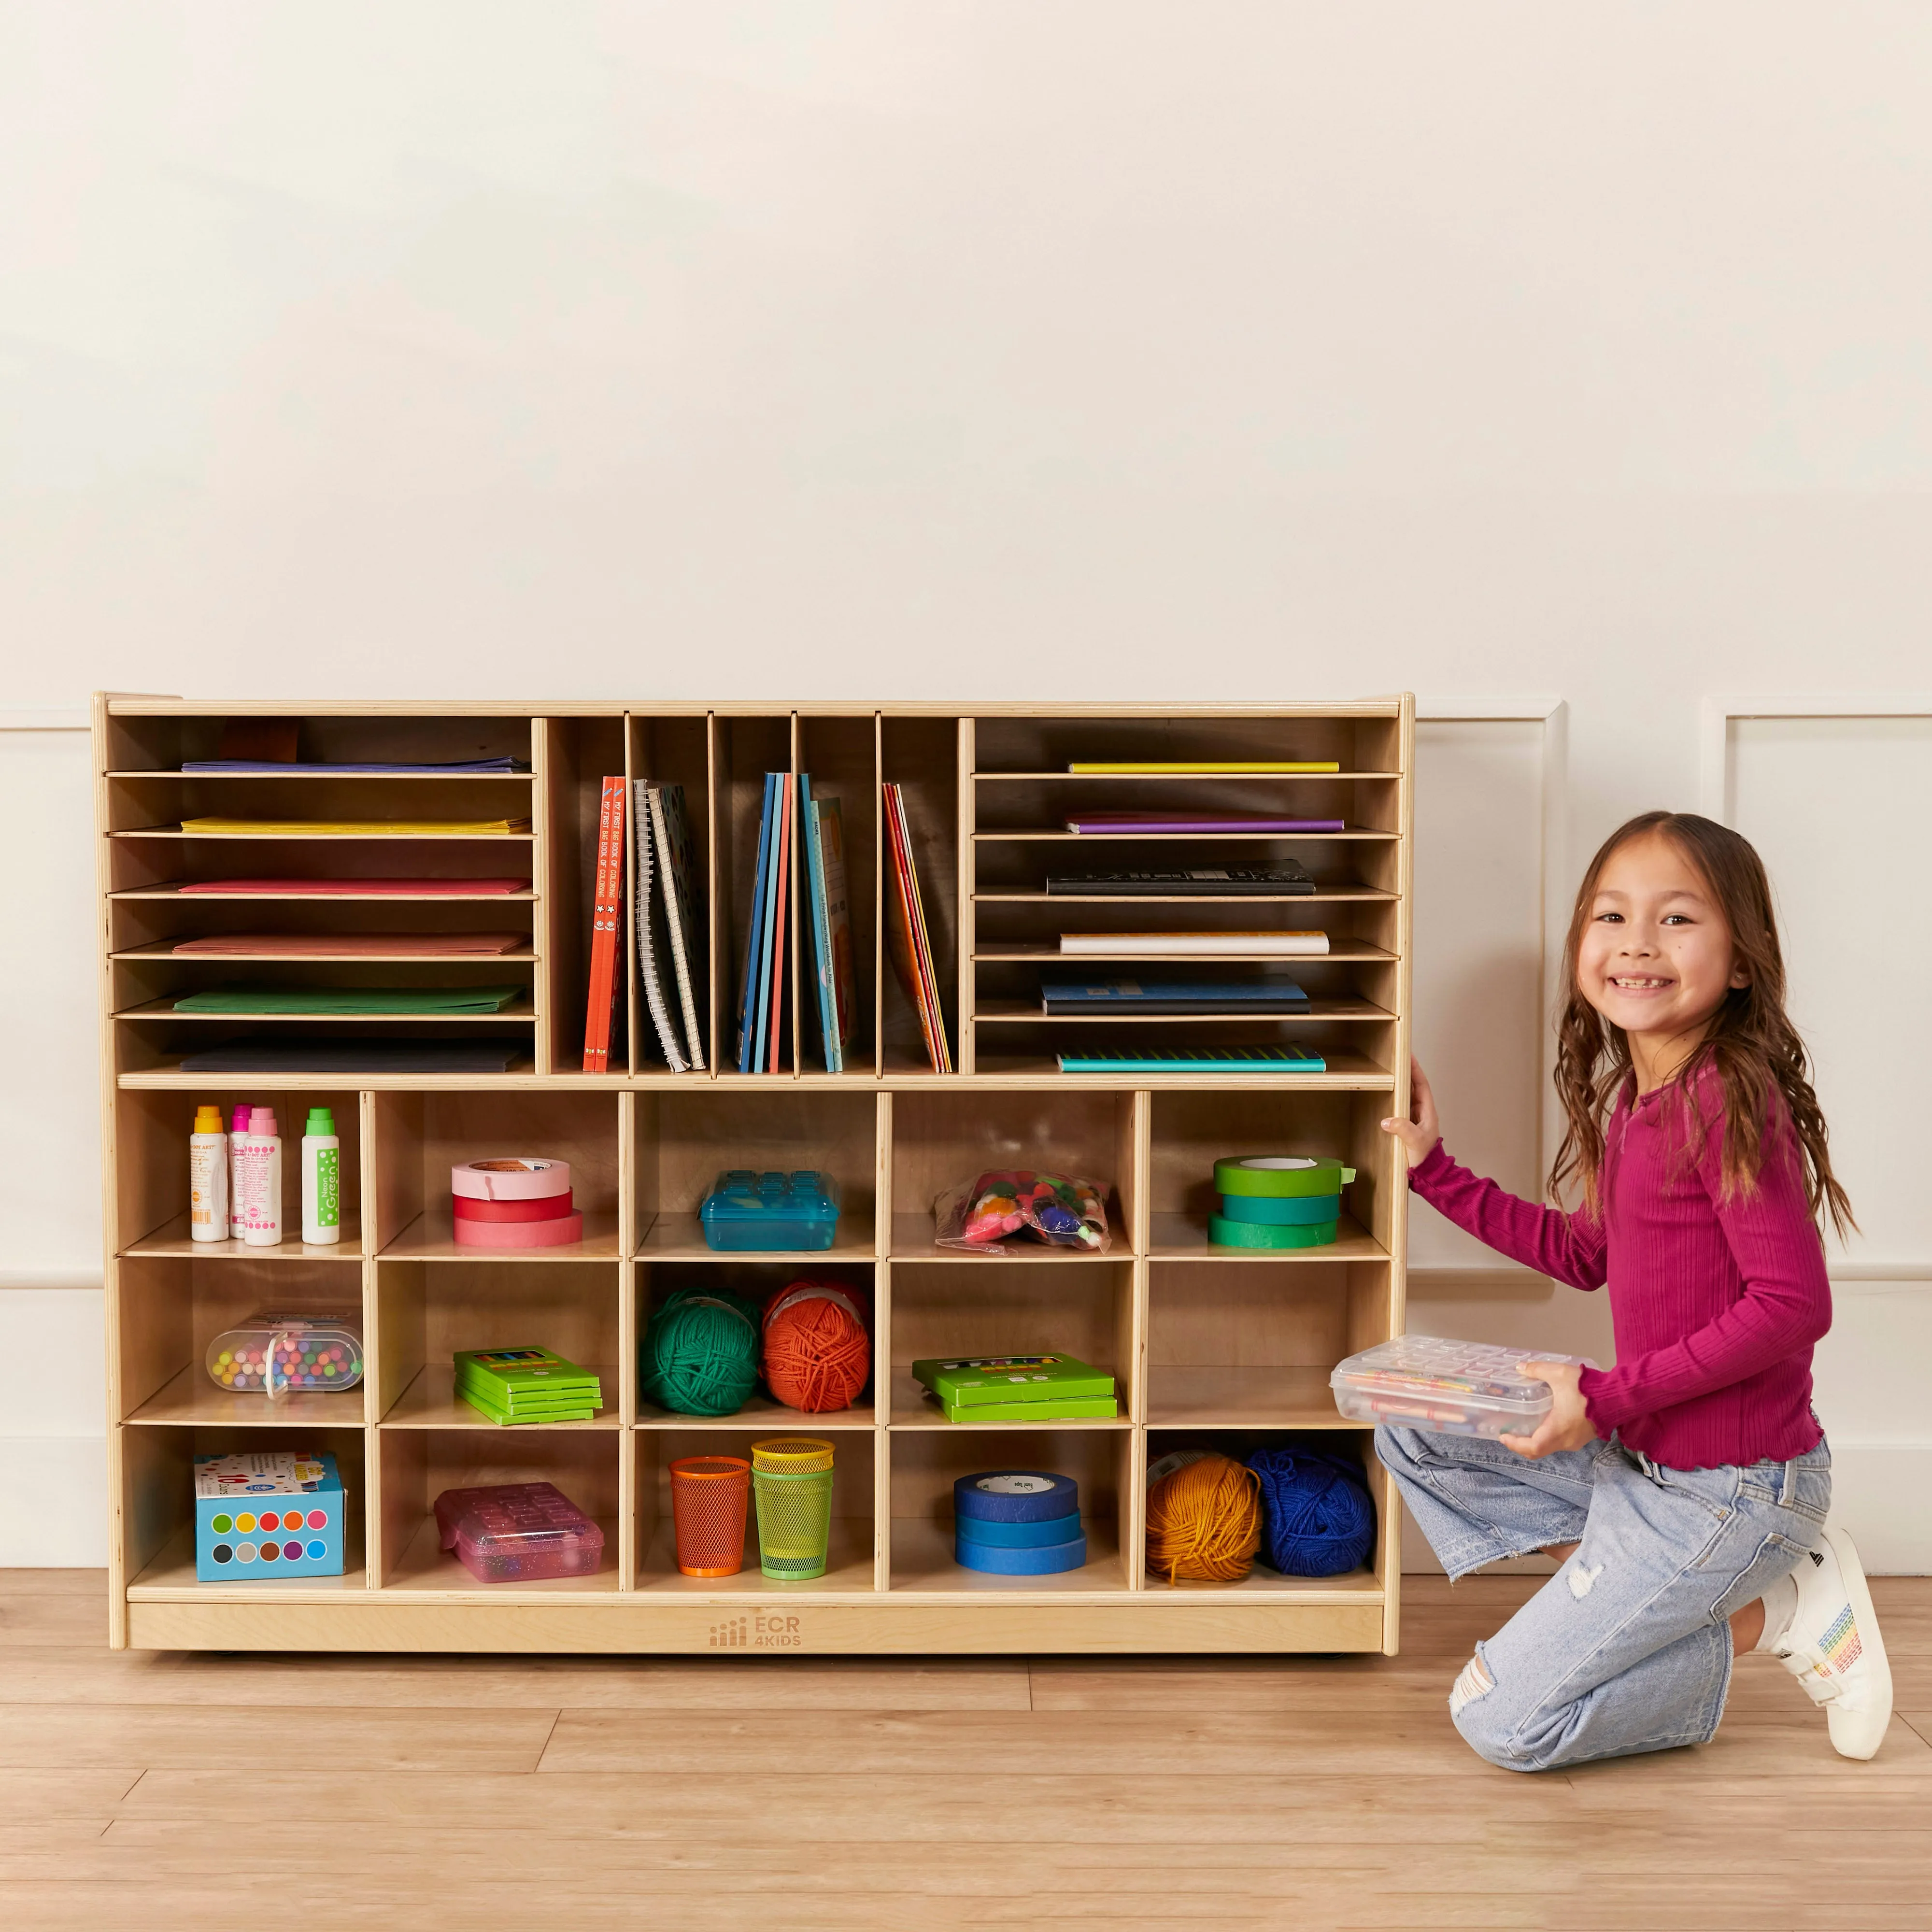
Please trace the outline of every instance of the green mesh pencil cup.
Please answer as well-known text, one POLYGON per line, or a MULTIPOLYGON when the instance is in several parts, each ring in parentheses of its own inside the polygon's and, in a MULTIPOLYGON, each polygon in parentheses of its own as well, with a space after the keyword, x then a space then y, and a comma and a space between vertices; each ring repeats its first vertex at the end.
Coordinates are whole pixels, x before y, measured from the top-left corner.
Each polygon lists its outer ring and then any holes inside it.
POLYGON ((772 1438, 752 1445, 752 1483, 757 1513, 762 1574, 776 1580, 806 1580, 822 1576, 826 1568, 833 1476, 833 1444, 822 1439, 794 1437, 772 1438))

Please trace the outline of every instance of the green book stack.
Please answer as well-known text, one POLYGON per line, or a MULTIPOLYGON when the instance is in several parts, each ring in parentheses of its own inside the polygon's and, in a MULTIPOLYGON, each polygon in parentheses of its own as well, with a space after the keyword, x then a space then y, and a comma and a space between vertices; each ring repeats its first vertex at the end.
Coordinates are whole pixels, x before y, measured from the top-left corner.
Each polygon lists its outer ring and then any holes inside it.
POLYGON ((598 1376, 548 1349, 533 1346, 456 1352, 453 1357, 457 1394, 499 1425, 589 1420, 603 1406, 598 1376))
POLYGON ((916 1360, 911 1366, 914 1376, 934 1394, 948 1420, 953 1422, 1045 1421, 1115 1417, 1119 1412, 1113 1376, 1062 1352, 986 1358, 916 1360))

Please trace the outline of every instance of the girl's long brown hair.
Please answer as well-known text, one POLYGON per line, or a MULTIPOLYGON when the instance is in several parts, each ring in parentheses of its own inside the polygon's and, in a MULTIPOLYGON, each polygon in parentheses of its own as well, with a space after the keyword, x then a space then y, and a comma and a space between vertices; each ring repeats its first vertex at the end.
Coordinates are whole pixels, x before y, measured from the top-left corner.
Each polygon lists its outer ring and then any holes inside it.
MULTIPOLYGON (((1808 1198, 1814 1217, 1824 1209, 1841 1237, 1856 1226, 1848 1198, 1831 1168, 1826 1126, 1810 1082, 1806 1048, 1785 1011, 1786 977, 1768 878, 1756 850, 1737 832, 1700 815, 1655 811, 1630 819, 1599 848, 1580 886, 1565 945, 1555 1080, 1568 1123, 1549 1180, 1553 1196, 1573 1180, 1580 1183, 1587 1209, 1598 1212, 1607 1115, 1633 1063, 1626 1034, 1604 1020, 1577 988, 1577 956, 1603 871, 1611 855, 1628 841, 1654 832, 1670 839, 1699 872, 1727 926, 1749 983, 1729 990, 1705 1037, 1673 1079, 1696 1114, 1695 1079, 1706 1066, 1714 1070, 1723 1084, 1721 1190, 1726 1198, 1755 1191, 1769 1137, 1771 1097, 1774 1089, 1787 1108, 1802 1151, 1808 1198)), ((1695 1120, 1697 1140, 1705 1124, 1695 1120)))

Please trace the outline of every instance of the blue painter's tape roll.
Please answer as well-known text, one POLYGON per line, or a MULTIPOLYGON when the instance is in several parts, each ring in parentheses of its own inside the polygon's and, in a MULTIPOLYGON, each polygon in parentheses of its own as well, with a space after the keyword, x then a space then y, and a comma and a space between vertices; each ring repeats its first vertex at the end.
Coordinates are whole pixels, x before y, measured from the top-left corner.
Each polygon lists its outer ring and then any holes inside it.
POLYGON ((1078 1516, 1078 1487, 1074 1479, 1051 1472, 1024 1470, 1003 1470, 970 1474, 956 1480, 954 1487, 955 1517, 978 1521, 1005 1522, 1033 1522, 1078 1516))
POLYGON ((1037 1576, 1060 1574, 1082 1568, 1086 1562, 1087 1540, 1083 1532, 1064 1542, 1028 1548, 1004 1547, 956 1538, 956 1560, 961 1567, 986 1574, 1012 1576, 1037 1576))
POLYGON ((962 1517, 956 1519, 956 1534, 958 1540, 1004 1549, 1035 1548, 1066 1540, 1076 1518, 1059 1517, 1028 1522, 1006 1522, 962 1517))

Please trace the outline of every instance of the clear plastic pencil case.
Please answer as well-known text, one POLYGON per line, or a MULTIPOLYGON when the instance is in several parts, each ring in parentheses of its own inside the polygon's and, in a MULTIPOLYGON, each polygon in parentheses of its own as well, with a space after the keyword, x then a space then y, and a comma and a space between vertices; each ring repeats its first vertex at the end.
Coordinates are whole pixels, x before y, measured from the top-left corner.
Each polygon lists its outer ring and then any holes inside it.
POLYGON ((213 1339, 204 1358, 206 1372, 216 1384, 236 1392, 264 1394, 273 1399, 290 1394, 340 1391, 354 1388, 363 1378, 364 1360, 360 1314, 347 1310, 312 1310, 302 1315, 264 1310, 213 1339))
POLYGON ((452 1551, 478 1581, 489 1583, 594 1574, 600 1567, 604 1540, 602 1529, 551 1484, 541 1482, 447 1490, 439 1495, 434 1506, 442 1548, 452 1551))
POLYGON ((1549 1385, 1521 1372, 1526 1360, 1596 1366, 1588 1359, 1558 1353, 1422 1336, 1404 1336, 1381 1343, 1342 1360, 1331 1372, 1330 1384, 1337 1408, 1343 1418, 1359 1422, 1402 1424, 1438 1432, 1484 1436, 1532 1433, 1552 1406, 1549 1385))
POLYGON ((840 1210, 839 1186, 830 1174, 806 1169, 789 1174, 736 1170, 722 1172, 700 1209, 706 1243, 714 1250, 734 1252, 820 1251, 832 1246, 840 1210))

